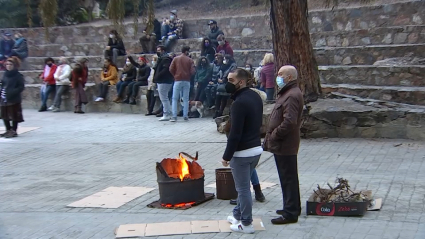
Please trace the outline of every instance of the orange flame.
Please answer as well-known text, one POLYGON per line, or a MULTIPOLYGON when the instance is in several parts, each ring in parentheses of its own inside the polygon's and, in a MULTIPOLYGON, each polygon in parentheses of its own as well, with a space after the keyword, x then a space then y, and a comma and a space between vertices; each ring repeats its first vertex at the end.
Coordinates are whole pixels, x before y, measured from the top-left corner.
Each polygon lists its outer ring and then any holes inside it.
POLYGON ((181 172, 179 173, 179 177, 182 182, 184 178, 190 174, 189 170, 189 166, 187 162, 186 158, 184 158, 180 153, 179 155, 179 159, 176 160, 179 160, 181 163, 181 172))
POLYGON ((161 204, 161 206, 168 208, 177 208, 186 207, 190 207, 194 204, 196 203, 194 202, 189 202, 187 203, 182 203, 173 205, 171 204, 161 204))

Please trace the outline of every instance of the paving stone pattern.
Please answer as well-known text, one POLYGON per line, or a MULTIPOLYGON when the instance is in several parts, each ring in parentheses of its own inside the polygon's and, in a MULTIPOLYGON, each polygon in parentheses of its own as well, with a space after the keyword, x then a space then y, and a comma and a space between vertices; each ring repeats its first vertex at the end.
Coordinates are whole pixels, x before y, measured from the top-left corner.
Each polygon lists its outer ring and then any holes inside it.
MULTIPOLYGON (((189 122, 159 122, 154 118, 131 114, 95 114, 77 115, 70 113, 39 113, 33 110, 24 110, 25 121, 21 126, 37 126, 42 128, 24 134, 13 140, 0 142, 0 239, 47 238, 114 238, 114 230, 118 225, 132 223, 148 223, 178 221, 223 219, 231 212, 232 206, 226 201, 215 199, 204 204, 187 210, 150 209, 145 206, 159 197, 157 189, 117 209, 66 208, 66 205, 111 186, 137 186, 156 187, 155 163, 165 157, 175 157, 180 150, 192 153, 199 151, 200 158, 199 162, 205 169, 206 178, 205 185, 214 182, 214 170, 218 167, 225 145, 225 136, 216 132, 215 123, 210 119, 194 119, 189 122)), ((170 236, 157 238, 340 238, 380 238, 425 239, 424 177, 425 173, 425 142, 398 140, 325 139, 302 140, 299 156, 299 167, 303 212, 297 224, 285 226, 272 226, 269 220, 276 216, 273 212, 281 207, 281 192, 278 186, 264 190, 267 201, 263 203, 254 202, 254 216, 262 218, 267 230, 253 235, 245 235, 226 233, 170 236), (382 211, 368 213, 362 218, 305 216, 305 200, 315 187, 333 181, 337 175, 348 178, 353 188, 373 190, 376 196, 385 198, 382 211)), ((261 181, 278 183, 278 176, 270 153, 263 153, 258 171, 261 181)), ((206 188, 206 192, 214 192, 212 188, 206 188)))

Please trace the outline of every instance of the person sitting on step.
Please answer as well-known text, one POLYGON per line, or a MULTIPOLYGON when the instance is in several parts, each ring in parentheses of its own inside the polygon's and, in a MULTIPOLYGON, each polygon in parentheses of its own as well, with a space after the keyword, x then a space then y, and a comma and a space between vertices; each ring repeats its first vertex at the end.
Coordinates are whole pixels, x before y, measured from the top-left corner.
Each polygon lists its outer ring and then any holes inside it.
POLYGON ((40 94, 42 103, 41 109, 40 107, 39 112, 42 112, 47 111, 47 101, 51 93, 53 93, 56 89, 56 81, 54 77, 57 67, 54 63, 53 59, 49 57, 45 59, 45 65, 43 73, 38 77, 43 81, 43 84, 40 90, 40 94))
POLYGON ((143 56, 139 57, 138 62, 138 63, 134 61, 134 60, 131 56, 128 58, 131 64, 136 68, 137 68, 137 72, 135 80, 128 85, 127 90, 127 97, 124 101, 123 103, 128 103, 132 105, 136 105, 136 98, 138 94, 140 86, 147 86, 148 84, 148 79, 150 75, 151 68, 147 65, 147 60, 145 56, 143 56))
POLYGON ((205 92, 207 107, 211 108, 209 109, 214 109, 215 107, 216 92, 217 88, 218 80, 221 74, 222 74, 221 69, 223 62, 223 55, 219 53, 215 54, 215 59, 212 65, 212 76, 211 80, 206 87, 204 91, 205 92))
POLYGON ((125 66, 123 67, 123 71, 121 75, 120 81, 118 82, 116 86, 117 92, 117 97, 112 101, 116 103, 121 103, 123 98, 124 98, 125 90, 127 86, 136 80, 136 76, 137 72, 135 67, 130 63, 129 56, 126 60, 125 66))
POLYGON ((148 27, 146 27, 142 34, 142 35, 139 40, 140 43, 142 48, 142 53, 140 54, 152 54, 156 52, 156 48, 157 44, 161 38, 161 24, 155 17, 153 24, 153 29, 148 29, 148 27))
POLYGON ((162 43, 165 47, 167 52, 173 51, 172 50, 174 44, 177 40, 182 38, 183 30, 183 21, 179 18, 177 16, 177 10, 173 10, 169 13, 171 13, 170 18, 169 20, 164 20, 161 30, 162 39, 162 43))
POLYGON ((62 56, 59 60, 59 65, 57 68, 56 73, 55 71, 54 76, 56 83, 56 92, 53 104, 48 110, 50 110, 53 112, 59 112, 63 94, 69 91, 71 71, 71 66, 67 63, 67 58, 63 57, 62 56))
POLYGON ((95 102, 99 102, 104 101, 108 92, 108 87, 111 85, 116 85, 119 80, 118 77, 118 67, 113 63, 111 59, 107 58, 104 61, 104 65, 103 70, 101 73, 101 82, 99 85, 99 89, 98 96, 95 101, 95 102))
POLYGON ((232 48, 227 40, 226 41, 224 35, 219 35, 217 39, 219 45, 216 50, 217 53, 221 53, 223 55, 229 55, 233 57, 234 53, 232 48))
POLYGON ((211 39, 211 45, 215 47, 213 48, 217 48, 218 47, 218 43, 217 38, 219 35, 224 35, 223 31, 219 29, 218 25, 217 27, 217 22, 214 20, 210 20, 208 24, 210 29, 210 32, 208 34, 208 38, 211 39))
POLYGON ((11 56, 16 56, 22 61, 26 58, 28 57, 28 51, 27 40, 23 37, 21 33, 15 33, 14 38, 15 36, 15 43, 13 47, 11 52, 11 56))
POLYGON ((226 85, 228 81, 228 76, 230 72, 236 69, 237 69, 237 65, 234 59, 231 55, 225 55, 221 69, 220 69, 222 73, 221 76, 218 81, 217 94, 215 104, 215 108, 216 112, 214 116, 214 118, 221 117, 227 105, 230 98, 230 94, 226 91, 226 85))
POLYGON ((203 38, 201 45, 201 56, 205 57, 207 58, 209 62, 213 62, 215 58, 216 51, 215 46, 210 42, 212 41, 208 38, 203 38))
POLYGON ((109 35, 108 44, 105 49, 104 54, 105 58, 110 58, 115 65, 117 62, 117 57, 126 55, 126 52, 125 47, 123 41, 121 37, 116 30, 111 30, 109 35))

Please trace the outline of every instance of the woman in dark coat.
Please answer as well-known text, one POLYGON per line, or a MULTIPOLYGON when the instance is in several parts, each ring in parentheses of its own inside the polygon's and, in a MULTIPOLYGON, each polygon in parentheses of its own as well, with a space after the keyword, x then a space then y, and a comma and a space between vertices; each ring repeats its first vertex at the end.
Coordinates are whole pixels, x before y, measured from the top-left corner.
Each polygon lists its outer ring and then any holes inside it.
POLYGON ((87 97, 84 88, 87 81, 88 75, 88 68, 86 65, 87 59, 83 58, 76 63, 72 72, 72 76, 71 80, 72 82, 72 86, 75 90, 75 108, 74 113, 78 113, 81 114, 85 113, 82 109, 82 105, 88 103, 87 97))
POLYGON ((6 129, 5 133, 0 135, 2 137, 9 138, 18 136, 17 131, 18 123, 24 122, 21 105, 22 99, 21 94, 25 87, 25 83, 24 78, 22 74, 18 72, 20 66, 20 62, 19 58, 14 56, 7 59, 5 63, 6 71, 0 83, 0 102, 1 112, 0 117, 3 121, 6 129))
POLYGON ((214 46, 209 38, 203 38, 201 48, 201 56, 205 57, 210 61, 208 62, 213 62, 215 58, 216 50, 214 46))
POLYGON ((128 103, 134 105, 136 105, 136 98, 138 94, 140 86, 147 86, 148 84, 148 79, 150 75, 151 69, 147 64, 147 60, 145 56, 142 56, 138 58, 139 62, 135 62, 133 58, 130 55, 128 58, 130 62, 137 70, 136 77, 135 81, 131 82, 128 86, 127 93, 127 97, 125 101, 122 103, 128 103))

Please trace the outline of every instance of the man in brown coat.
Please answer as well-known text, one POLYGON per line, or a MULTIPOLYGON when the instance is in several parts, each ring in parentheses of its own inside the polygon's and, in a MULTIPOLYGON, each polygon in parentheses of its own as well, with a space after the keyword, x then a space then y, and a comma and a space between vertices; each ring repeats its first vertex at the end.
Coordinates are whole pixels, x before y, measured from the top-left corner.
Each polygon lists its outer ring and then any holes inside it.
POLYGON ((195 67, 194 62, 189 56, 190 47, 186 46, 182 46, 182 54, 174 58, 170 66, 169 71, 173 75, 175 80, 173 88, 172 107, 172 117, 169 122, 176 122, 177 118, 178 103, 180 102, 180 98, 182 95, 183 103, 183 116, 185 121, 189 120, 188 119, 189 104, 190 82, 191 78, 195 73, 195 67))
POLYGON ((277 210, 276 213, 282 215, 279 217, 270 221, 274 224, 281 224, 296 223, 301 212, 301 207, 297 166, 297 157, 300 141, 300 134, 301 120, 303 109, 303 95, 297 83, 297 71, 294 66, 286 65, 280 68, 276 82, 279 90, 275 106, 271 114, 266 135, 263 146, 264 150, 274 154, 276 164, 279 176, 283 197, 284 210, 277 210))

